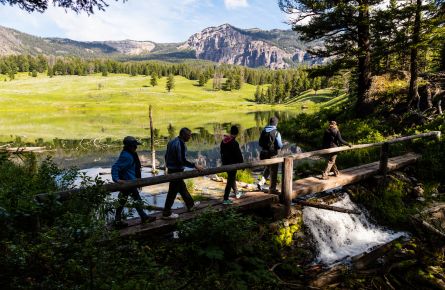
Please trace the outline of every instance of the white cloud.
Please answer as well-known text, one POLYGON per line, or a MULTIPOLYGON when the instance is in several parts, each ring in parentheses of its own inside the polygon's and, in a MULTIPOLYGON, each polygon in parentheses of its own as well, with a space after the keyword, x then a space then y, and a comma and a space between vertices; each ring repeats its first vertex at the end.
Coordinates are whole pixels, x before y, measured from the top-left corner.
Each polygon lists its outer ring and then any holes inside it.
POLYGON ((243 7, 248 7, 249 5, 247 1, 248 0, 224 0, 224 3, 227 9, 235 9, 243 7))

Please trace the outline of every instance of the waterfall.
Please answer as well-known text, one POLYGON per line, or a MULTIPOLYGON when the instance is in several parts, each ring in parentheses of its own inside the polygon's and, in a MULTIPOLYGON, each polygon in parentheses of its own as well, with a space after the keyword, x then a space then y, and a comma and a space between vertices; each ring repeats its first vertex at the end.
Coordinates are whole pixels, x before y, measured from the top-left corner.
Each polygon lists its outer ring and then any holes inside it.
MULTIPOLYGON (((405 234, 401 232, 394 232, 375 225, 371 223, 364 213, 358 215, 348 214, 332 211, 308 207, 303 208, 303 222, 309 229, 316 243, 317 255, 315 262, 329 265, 336 262, 356 255, 366 251, 376 246, 387 243, 405 234)), ((360 210, 357 205, 352 202, 345 192, 336 203, 331 204, 334 206, 350 209, 360 210)))

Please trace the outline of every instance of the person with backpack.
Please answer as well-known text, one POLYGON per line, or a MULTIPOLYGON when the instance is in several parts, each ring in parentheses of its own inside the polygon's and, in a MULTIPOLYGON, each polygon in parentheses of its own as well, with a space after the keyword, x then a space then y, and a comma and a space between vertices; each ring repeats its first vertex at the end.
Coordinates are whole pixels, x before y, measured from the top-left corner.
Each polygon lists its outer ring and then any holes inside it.
MULTIPOLYGON (((132 136, 128 136, 123 139, 124 146, 117 161, 113 165, 111 171, 112 179, 114 182, 124 184, 129 181, 141 178, 141 163, 138 155, 136 151, 138 145, 142 145, 132 136)), ((135 207, 141 219, 141 223, 152 222, 157 218, 148 216, 143 209, 141 197, 137 188, 131 188, 131 189, 120 191, 118 198, 118 206, 115 213, 115 222, 114 220, 115 227, 120 228, 127 227, 128 223, 122 221, 122 212, 130 195, 136 204, 135 207)))
MULTIPOLYGON (((220 147, 220 149, 222 164, 225 165, 235 164, 244 162, 242 154, 240 148, 239 144, 236 140, 239 130, 237 126, 232 126, 230 130, 230 135, 226 135, 222 141, 220 147)), ((242 195, 237 191, 236 176, 237 170, 227 172, 228 176, 223 200, 223 205, 229 205, 233 203, 229 198, 230 191, 233 189, 236 198, 240 198, 242 195)))
MULTIPOLYGON (((337 125, 336 121, 329 121, 329 127, 325 131, 323 139, 323 149, 333 148, 337 147, 341 145, 345 145, 351 147, 353 146, 341 138, 342 137, 337 125)), ((329 176, 330 171, 333 171, 335 177, 340 174, 338 169, 335 163, 337 155, 338 154, 335 153, 327 155, 328 163, 322 175, 322 179, 327 180, 329 176)))
MULTIPOLYGON (((280 133, 277 130, 278 118, 272 117, 269 121, 269 125, 264 128, 261 133, 259 141, 259 144, 261 148, 260 155, 261 160, 273 158, 277 156, 279 151, 283 146, 280 133)), ((269 193, 277 193, 277 184, 278 164, 274 164, 266 167, 260 180, 257 184, 259 190, 263 192, 263 186, 268 178, 270 177, 270 182, 269 193)))
MULTIPOLYGON (((204 168, 197 164, 191 162, 186 159, 187 153, 187 148, 185 143, 189 141, 191 137, 191 130, 187 128, 182 128, 180 131, 179 136, 170 141, 167 145, 167 148, 165 156, 166 167, 168 171, 168 174, 182 172, 187 168, 194 168, 200 171, 204 168)), ((199 201, 195 202, 189 192, 183 179, 175 180, 170 182, 167 196, 163 212, 162 219, 176 219, 180 217, 177 213, 172 213, 171 209, 178 193, 179 193, 184 201, 187 208, 190 212, 194 208, 199 205, 199 201)))

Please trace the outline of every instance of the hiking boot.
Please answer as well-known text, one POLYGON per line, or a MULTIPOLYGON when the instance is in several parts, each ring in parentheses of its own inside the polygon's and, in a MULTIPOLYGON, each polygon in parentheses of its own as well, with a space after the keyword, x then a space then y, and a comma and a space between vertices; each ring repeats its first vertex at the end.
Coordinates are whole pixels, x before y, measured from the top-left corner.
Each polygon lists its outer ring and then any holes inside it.
POLYGON ((191 211, 195 211, 200 204, 200 201, 196 201, 192 207, 188 208, 189 213, 191 211))
POLYGON ((233 201, 231 200, 224 200, 223 203, 223 205, 232 205, 233 203, 233 201))
POLYGON ((144 216, 146 217, 141 217, 141 224, 144 224, 154 222, 156 219, 156 217, 152 216, 144 216))
POLYGON ((127 227, 130 225, 126 222, 120 221, 114 221, 113 226, 116 229, 122 229, 127 227))
POLYGON ((342 174, 337 170, 335 171, 334 171, 333 175, 336 177, 340 176, 342 174))
POLYGON ((174 220, 179 218, 179 215, 175 213, 172 213, 168 216, 162 216, 162 219, 165 220, 174 220))
POLYGON ((263 191, 263 189, 262 184, 261 186, 258 182, 257 187, 257 188, 259 191, 263 191))
POLYGON ((245 197, 245 192, 241 191, 238 192, 237 191, 235 195, 236 199, 239 199, 243 197, 244 195, 245 197))

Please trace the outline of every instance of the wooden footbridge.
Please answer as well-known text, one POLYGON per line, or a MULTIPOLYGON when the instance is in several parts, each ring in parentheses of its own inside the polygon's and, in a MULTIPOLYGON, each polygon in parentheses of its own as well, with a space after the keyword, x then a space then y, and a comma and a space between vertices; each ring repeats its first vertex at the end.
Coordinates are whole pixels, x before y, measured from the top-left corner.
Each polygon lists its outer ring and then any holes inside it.
MULTIPOLYGON (((242 198, 234 201, 233 205, 223 205, 221 200, 212 199, 201 203, 195 210, 190 212, 183 208, 173 211, 179 214, 179 220, 190 220, 208 209, 219 211, 234 207, 238 210, 245 211, 268 207, 275 203, 281 203, 284 208, 284 215, 290 215, 293 198, 307 194, 320 192, 361 181, 377 174, 385 176, 390 171, 395 170, 416 162, 421 156, 412 152, 401 156, 389 158, 389 148, 391 144, 422 138, 440 137, 440 131, 426 133, 393 139, 385 142, 357 145, 350 147, 341 147, 319 150, 259 161, 209 168, 202 171, 189 171, 140 179, 123 184, 104 184, 104 191, 113 192, 138 187, 142 187, 165 183, 175 180, 192 178, 236 170, 260 167, 276 164, 282 164, 282 187, 279 195, 260 192, 249 192, 242 198), (381 147, 381 152, 379 161, 342 170, 339 176, 330 178, 326 180, 316 177, 311 177, 293 181, 293 166, 294 160, 299 160, 311 157, 372 147, 381 147)), ((141 225, 139 219, 129 220, 129 227, 121 230, 121 235, 146 234, 151 234, 173 229, 177 220, 161 220, 161 213, 156 213, 157 220, 151 223, 141 225)), ((50 194, 62 201, 68 199, 74 194, 79 193, 83 189, 75 189, 50 194)), ((49 194, 41 194, 36 197, 38 201, 44 201, 49 194)), ((312 206, 308 202, 303 206, 312 206)))

